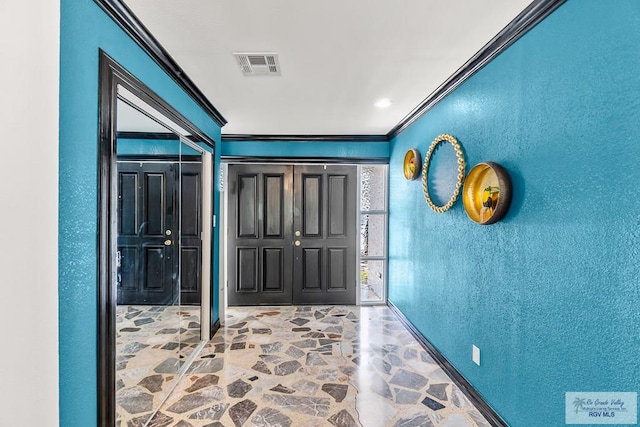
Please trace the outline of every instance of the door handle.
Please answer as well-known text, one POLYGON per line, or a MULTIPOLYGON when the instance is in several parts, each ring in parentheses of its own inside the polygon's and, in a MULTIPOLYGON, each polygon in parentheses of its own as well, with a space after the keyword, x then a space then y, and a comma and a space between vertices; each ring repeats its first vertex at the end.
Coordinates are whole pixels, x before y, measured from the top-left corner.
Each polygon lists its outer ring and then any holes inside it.
POLYGON ((164 241, 164 245, 166 246, 170 246, 172 243, 172 241, 168 239, 164 241))
POLYGON ((299 240, 297 240, 294 242, 295 246, 299 247, 301 245, 301 241, 299 240))
POLYGON ((301 232, 297 230, 296 232, 295 230, 295 236, 298 237, 301 235, 301 232))

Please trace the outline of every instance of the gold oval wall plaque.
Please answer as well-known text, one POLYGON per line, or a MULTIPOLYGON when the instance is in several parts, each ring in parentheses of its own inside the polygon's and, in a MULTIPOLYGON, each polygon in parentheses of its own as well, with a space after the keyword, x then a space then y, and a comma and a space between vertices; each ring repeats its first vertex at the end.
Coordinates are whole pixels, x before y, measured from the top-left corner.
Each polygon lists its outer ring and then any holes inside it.
POLYGON ((454 137, 448 134, 441 134, 432 142, 426 154, 422 169, 423 192, 428 205, 435 211, 441 213, 451 208, 458 198, 464 180, 465 172, 465 163, 461 145, 458 142, 454 137), (452 144, 456 154, 457 162, 457 180, 455 184, 455 188, 451 197, 447 203, 441 206, 435 205, 429 192, 428 179, 428 171, 431 158, 437 146, 442 143, 448 143, 452 144))
POLYGON ((475 222, 485 225, 492 224, 500 220, 506 213, 509 207, 511 201, 512 191, 511 180, 506 170, 499 164, 492 162, 484 162, 474 166, 466 177, 463 190, 463 202, 466 213, 475 222))

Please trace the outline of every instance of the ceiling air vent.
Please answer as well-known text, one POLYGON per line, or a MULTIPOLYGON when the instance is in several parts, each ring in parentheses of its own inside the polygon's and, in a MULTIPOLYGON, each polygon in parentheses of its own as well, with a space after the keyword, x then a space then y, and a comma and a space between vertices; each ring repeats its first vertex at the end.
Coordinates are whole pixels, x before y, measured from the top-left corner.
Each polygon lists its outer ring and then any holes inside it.
POLYGON ((234 53, 234 54, 242 71, 245 76, 262 75, 280 75, 280 69, 277 53, 234 53))

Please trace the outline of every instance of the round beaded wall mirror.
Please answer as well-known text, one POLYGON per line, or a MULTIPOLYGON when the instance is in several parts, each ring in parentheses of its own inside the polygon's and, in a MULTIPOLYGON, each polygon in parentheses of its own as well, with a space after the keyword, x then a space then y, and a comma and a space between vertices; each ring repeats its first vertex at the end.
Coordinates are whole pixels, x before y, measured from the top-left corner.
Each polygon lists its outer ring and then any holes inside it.
POLYGON ((459 197, 465 174, 465 161, 461 145, 454 137, 448 134, 441 134, 432 142, 426 154, 422 169, 423 190, 427 203, 433 211, 440 213, 444 212, 452 207, 459 197))

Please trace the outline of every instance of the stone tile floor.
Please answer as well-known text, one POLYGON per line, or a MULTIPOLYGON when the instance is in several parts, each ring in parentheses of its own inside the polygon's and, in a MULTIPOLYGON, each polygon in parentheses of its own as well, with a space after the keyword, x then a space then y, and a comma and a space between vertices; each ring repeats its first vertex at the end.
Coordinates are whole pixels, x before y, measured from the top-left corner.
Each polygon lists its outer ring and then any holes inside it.
POLYGON ((172 383, 177 382, 179 370, 192 352, 197 348, 200 341, 200 307, 122 305, 116 308, 116 421, 123 426, 128 421, 146 414, 147 418, 151 416, 154 408, 158 407, 171 388, 172 383))
MULTIPOLYGON (((291 306, 287 307, 235 307, 227 310, 223 326, 203 348, 157 413, 147 422, 149 415, 129 414, 121 419, 120 425, 161 427, 170 426, 186 427, 191 426, 223 427, 240 426, 276 427, 355 426, 371 427, 486 426, 490 425, 444 372, 386 306, 367 307, 341 306, 291 306)), ((156 383, 151 387, 142 379, 140 387, 147 388, 146 393, 157 394, 165 385, 156 383)))

